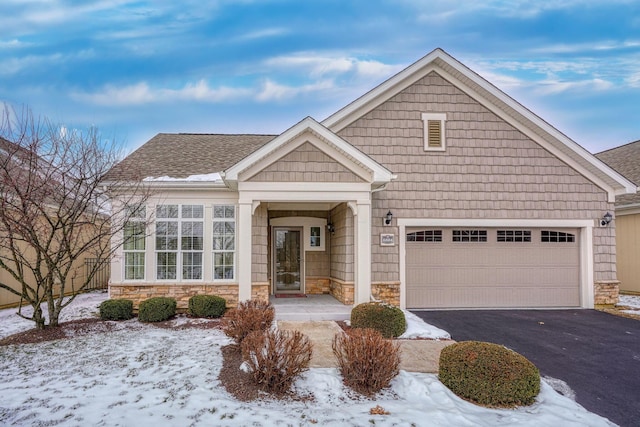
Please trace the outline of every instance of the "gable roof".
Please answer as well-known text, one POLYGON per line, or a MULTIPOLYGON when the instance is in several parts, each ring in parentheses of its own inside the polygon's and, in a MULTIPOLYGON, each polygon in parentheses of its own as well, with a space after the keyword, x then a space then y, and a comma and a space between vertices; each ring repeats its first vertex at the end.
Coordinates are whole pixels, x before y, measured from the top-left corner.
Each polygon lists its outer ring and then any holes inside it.
POLYGON ((192 175, 200 175, 223 171, 230 167, 274 138, 276 135, 224 134, 189 134, 183 133, 175 134, 159 133, 112 168, 104 178, 106 182, 138 181, 148 177, 169 176, 173 178, 185 178, 192 175))
POLYGON ((612 203, 617 195, 635 193, 637 187, 623 176, 599 160, 581 146, 460 62, 441 49, 438 48, 321 122, 325 126, 336 133, 430 73, 435 72, 470 96, 533 140, 548 151, 609 193, 609 199, 612 203))
MULTIPOLYGON (((598 158, 635 183, 640 183, 640 140, 595 154, 598 158)), ((616 207, 630 207, 640 205, 640 193, 635 194, 621 195, 616 198, 616 207)))
POLYGON ((305 134, 309 134, 317 138, 327 146, 337 151, 334 159, 342 158, 348 167, 358 175, 356 166, 360 166, 371 172, 368 178, 374 189, 389 182, 396 177, 390 171, 309 116, 302 120, 225 171, 223 178, 229 184, 237 182, 239 175, 262 160, 272 156, 278 156, 277 152, 287 144, 305 134))

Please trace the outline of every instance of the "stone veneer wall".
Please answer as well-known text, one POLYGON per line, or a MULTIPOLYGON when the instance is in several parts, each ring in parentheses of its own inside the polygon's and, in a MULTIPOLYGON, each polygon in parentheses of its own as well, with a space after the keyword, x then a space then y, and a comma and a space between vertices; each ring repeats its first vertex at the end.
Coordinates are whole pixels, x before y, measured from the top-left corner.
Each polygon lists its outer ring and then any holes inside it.
POLYGON ((619 302, 619 289, 620 281, 596 281, 595 285, 594 294, 594 302, 595 306, 613 306, 619 302))
POLYGON ((384 282, 380 283, 372 283, 372 295, 375 299, 397 307, 401 306, 400 305, 400 282, 384 282))
POLYGON ((330 278, 324 277, 305 277, 305 293, 314 295, 325 294, 330 294, 330 285, 331 281, 330 278))
MULTIPOLYGON (((111 299, 122 298, 133 300, 136 311, 141 301, 154 297, 168 297, 175 298, 177 302, 177 309, 184 312, 188 307, 188 302, 189 298, 195 295, 215 295, 224 298, 226 301, 227 308, 232 308, 237 307, 238 301, 238 284, 191 284, 187 285, 169 284, 156 285, 150 284, 129 284, 125 285, 109 285, 109 295, 111 299)), ((252 286, 252 299, 259 299, 267 302, 269 298, 269 287, 268 283, 254 283, 252 286)))
POLYGON ((332 277, 330 285, 330 294, 339 301, 346 305, 352 305, 354 302, 354 282, 345 282, 332 277))

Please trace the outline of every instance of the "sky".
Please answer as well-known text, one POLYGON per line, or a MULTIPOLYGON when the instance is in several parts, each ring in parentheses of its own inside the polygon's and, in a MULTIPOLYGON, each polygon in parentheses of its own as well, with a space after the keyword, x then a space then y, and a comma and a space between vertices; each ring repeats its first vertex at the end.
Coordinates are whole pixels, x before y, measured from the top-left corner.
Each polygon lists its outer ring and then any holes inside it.
POLYGON ((319 122, 439 46, 591 152, 597 152, 640 139, 640 0, 388 0, 287 1, 283 0, 1 0, 0 5, 0 103, 20 109, 24 107, 69 129, 98 128, 105 139, 122 142, 129 152, 160 132, 279 134, 308 115, 319 122))

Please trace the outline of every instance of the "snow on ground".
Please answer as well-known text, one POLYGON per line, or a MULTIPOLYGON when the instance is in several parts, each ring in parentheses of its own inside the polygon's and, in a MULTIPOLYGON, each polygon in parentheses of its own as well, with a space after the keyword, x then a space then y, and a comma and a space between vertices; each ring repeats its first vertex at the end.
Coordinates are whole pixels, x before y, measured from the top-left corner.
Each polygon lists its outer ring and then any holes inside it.
POLYGON ((626 306, 635 309, 640 310, 640 295, 620 295, 619 299, 618 306, 626 306))
POLYGON ((423 338, 440 340, 438 339, 450 339, 451 337, 448 332, 427 323, 414 314, 406 310, 403 310, 407 324, 407 330, 398 338, 403 339, 410 339, 423 338))
MULTIPOLYGON (((102 291, 79 294, 70 305, 63 309, 59 319, 60 323, 78 319, 86 318, 90 318, 98 315, 99 311, 98 307, 102 301, 108 299, 107 292, 102 291)), ((25 331, 34 328, 35 322, 24 319, 17 315, 18 308, 10 308, 8 309, 0 310, 0 339, 16 333, 25 331)), ((21 313, 29 318, 32 314, 33 310, 31 306, 22 307, 21 313)), ((47 305, 45 302, 42 306, 45 318, 48 324, 47 309, 47 305)))
MULTIPOLYGON (((305 425, 410 425, 449 426, 453 425, 484 426, 508 425, 531 426, 611 426, 608 420, 588 412, 575 402, 557 393, 544 380, 538 400, 533 406, 511 410, 496 410, 479 407, 458 398, 439 382, 436 375, 401 372, 390 388, 371 399, 360 398, 343 386, 337 368, 310 369, 295 385, 297 392, 314 396, 312 401, 275 401, 239 402, 226 392, 217 379, 222 364, 221 347, 230 342, 218 329, 165 329, 133 320, 118 323, 118 330, 45 343, 0 347, 0 425, 129 426, 218 425, 222 426, 305 425), (369 410, 379 404, 390 415, 370 415, 369 410)), ((64 316, 92 316, 105 294, 84 294, 64 316)), ((2 333, 26 328, 13 325, 22 320, 4 310, 0 314, 2 333)))

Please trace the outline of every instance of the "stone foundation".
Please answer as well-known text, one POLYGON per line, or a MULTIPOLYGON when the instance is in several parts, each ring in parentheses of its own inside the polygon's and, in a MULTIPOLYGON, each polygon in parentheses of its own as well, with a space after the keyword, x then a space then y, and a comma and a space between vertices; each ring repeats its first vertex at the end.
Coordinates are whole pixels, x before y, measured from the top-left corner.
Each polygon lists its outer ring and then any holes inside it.
MULTIPOLYGON (((203 284, 199 285, 189 284, 109 284, 109 295, 111 299, 122 298, 132 300, 134 304, 134 309, 138 309, 140 302, 153 297, 168 297, 175 298, 177 303, 177 311, 182 312, 187 311, 189 298, 195 295, 214 295, 219 296, 225 299, 227 308, 232 308, 237 307, 238 301, 238 284, 203 284)), ((252 285, 252 299, 259 299, 264 301, 268 301, 269 289, 269 283, 258 282, 252 285)))
POLYGON ((324 277, 305 277, 305 293, 308 294, 318 295, 321 294, 331 294, 331 279, 324 277))
POLYGON ((401 306, 400 305, 400 282, 382 282, 378 283, 372 283, 371 288, 372 295, 375 299, 397 307, 401 306))
POLYGON ((594 305, 597 307, 612 307, 619 302, 619 288, 620 282, 616 280, 617 281, 596 281, 594 285, 594 305))
POLYGON ((345 282, 338 279, 332 278, 330 285, 330 294, 339 301, 346 305, 352 305, 354 302, 354 286, 353 282, 345 282))

